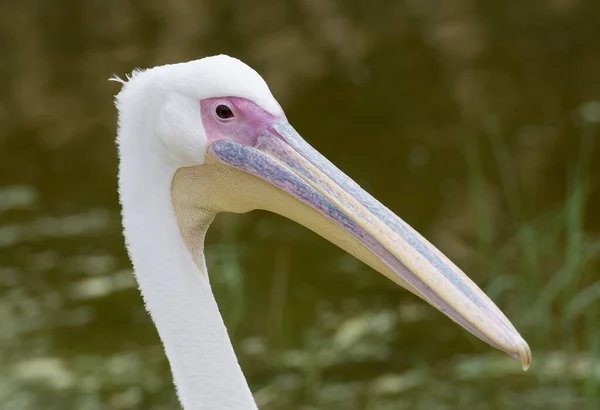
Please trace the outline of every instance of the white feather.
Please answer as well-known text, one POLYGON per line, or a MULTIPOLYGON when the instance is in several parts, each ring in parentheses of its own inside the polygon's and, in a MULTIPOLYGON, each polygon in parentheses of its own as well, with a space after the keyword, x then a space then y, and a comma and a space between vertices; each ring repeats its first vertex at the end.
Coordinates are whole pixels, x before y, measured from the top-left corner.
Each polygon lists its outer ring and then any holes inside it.
POLYGON ((180 400, 185 410, 236 410, 257 409, 238 363, 209 284, 205 266, 199 268, 195 263, 180 233, 171 198, 171 183, 176 170, 182 166, 202 164, 206 147, 206 137, 200 117, 199 101, 204 98, 234 96, 252 100, 266 110, 278 115, 281 109, 262 78, 252 69, 240 61, 226 56, 216 56, 190 62, 134 71, 126 82, 115 77, 123 86, 116 99, 119 116, 118 144, 120 161, 119 170, 119 189, 125 238, 128 250, 146 307, 157 327, 170 363, 180 400))

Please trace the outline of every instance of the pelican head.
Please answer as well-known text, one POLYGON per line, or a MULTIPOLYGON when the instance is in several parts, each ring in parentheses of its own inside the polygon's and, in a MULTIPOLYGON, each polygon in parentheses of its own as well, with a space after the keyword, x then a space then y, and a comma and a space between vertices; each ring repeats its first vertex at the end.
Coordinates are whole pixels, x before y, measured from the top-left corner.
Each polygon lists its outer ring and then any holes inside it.
MULTIPOLYGON (((221 55, 181 64, 162 66, 133 74, 117 97, 120 118, 121 178, 143 169, 148 184, 160 177, 158 169, 169 169, 169 199, 187 249, 204 272, 203 243, 205 230, 218 212, 241 213, 256 209, 272 211, 302 224, 353 255, 394 282, 420 297, 477 337, 521 362, 525 370, 530 365, 531 355, 528 345, 501 311, 460 269, 410 226, 374 198, 308 144, 289 123, 282 109, 259 74, 240 60, 221 55), (145 162, 125 161, 126 155, 143 157, 145 162), (136 133, 135 145, 125 141, 136 133)), ((128 190, 123 180, 121 186, 124 221, 147 205, 141 200, 131 206, 147 187, 128 190)), ((125 224, 125 234, 143 226, 137 226, 125 224)))

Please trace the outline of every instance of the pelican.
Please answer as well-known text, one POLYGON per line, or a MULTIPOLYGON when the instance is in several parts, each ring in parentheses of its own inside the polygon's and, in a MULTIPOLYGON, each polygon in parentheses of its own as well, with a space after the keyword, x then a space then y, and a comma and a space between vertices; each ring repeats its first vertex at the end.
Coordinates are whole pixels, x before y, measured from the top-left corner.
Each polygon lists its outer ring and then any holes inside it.
POLYGON ((531 362, 530 349, 513 325, 487 296, 453 263, 411 227, 370 195, 308 144, 290 125, 282 109, 259 74, 240 60, 224 55, 219 55, 188 62, 134 71, 123 84, 115 99, 118 112, 119 190, 125 241, 145 305, 156 327, 168 359, 180 403, 185 410, 242 410, 258 409, 236 356, 210 286, 203 249, 206 231, 218 212, 244 213, 256 209, 267 210, 284 216, 312 230, 435 307, 475 336, 520 361, 525 371, 531 362))

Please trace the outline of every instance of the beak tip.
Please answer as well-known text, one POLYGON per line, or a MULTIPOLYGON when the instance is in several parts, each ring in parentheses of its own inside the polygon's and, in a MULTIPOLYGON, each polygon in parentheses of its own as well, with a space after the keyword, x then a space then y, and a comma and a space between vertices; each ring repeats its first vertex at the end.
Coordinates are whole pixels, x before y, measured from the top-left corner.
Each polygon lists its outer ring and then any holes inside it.
POLYGON ((519 345, 515 354, 516 359, 521 361, 523 371, 527 371, 531 364, 532 360, 532 356, 531 351, 526 341, 522 339, 519 345))

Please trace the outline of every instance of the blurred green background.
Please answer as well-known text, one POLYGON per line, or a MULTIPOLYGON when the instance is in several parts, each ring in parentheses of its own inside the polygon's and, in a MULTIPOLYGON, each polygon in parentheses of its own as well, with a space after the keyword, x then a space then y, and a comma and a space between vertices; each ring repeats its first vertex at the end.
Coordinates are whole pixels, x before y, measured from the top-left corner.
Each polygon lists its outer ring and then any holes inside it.
POLYGON ((120 86, 106 79, 139 68, 226 53, 240 58, 262 73, 295 127, 318 150, 428 238, 468 273, 504 310, 531 345, 534 362, 526 374, 518 364, 463 331, 444 316, 303 227, 271 214, 220 215, 210 230, 206 251, 214 289, 244 370, 262 410, 371 409, 600 409, 600 140, 600 2, 593 0, 478 1, 474 0, 233 0, 226 2, 199 0, 2 1, 0 18, 0 408, 10 410, 178 409, 167 362, 135 285, 121 234, 116 184, 115 111, 112 101, 120 86))

